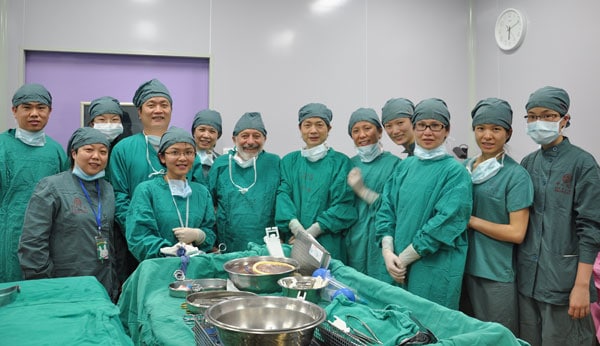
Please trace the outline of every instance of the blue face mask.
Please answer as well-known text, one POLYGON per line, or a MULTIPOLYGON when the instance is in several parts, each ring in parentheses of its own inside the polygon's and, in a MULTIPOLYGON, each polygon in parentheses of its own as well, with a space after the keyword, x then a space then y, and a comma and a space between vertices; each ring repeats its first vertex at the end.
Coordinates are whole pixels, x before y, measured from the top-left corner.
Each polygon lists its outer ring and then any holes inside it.
POLYGON ((435 160, 440 159, 448 155, 446 148, 444 144, 442 144, 435 148, 430 150, 425 149, 421 147, 416 143, 415 144, 414 155, 421 160, 435 160))
POLYGON ((482 162, 472 171, 473 162, 467 166, 471 173, 472 183, 475 184, 480 184, 488 180, 496 175, 500 170, 503 166, 504 158, 503 152, 498 155, 502 155, 500 162, 496 157, 488 159, 482 162))
POLYGON ((88 181, 93 181, 104 177, 105 175, 105 170, 103 170, 99 172, 94 175, 89 175, 84 172, 76 163, 71 173, 83 180, 88 181))
POLYGON ((213 156, 212 152, 210 153, 209 153, 205 150, 198 150, 198 152, 197 153, 200 159, 201 164, 203 165, 212 166, 213 162, 213 156))
POLYGON ((189 185, 187 181, 188 180, 171 180, 167 178, 168 183, 172 196, 179 196, 183 198, 185 198, 189 197, 192 193, 191 187, 189 185))
POLYGON ((36 146, 40 147, 45 145, 46 139, 44 131, 42 130, 35 132, 31 132, 20 128, 16 128, 15 134, 15 138, 19 139, 21 141, 25 144, 32 146, 36 146))
POLYGON ((326 143, 322 143, 322 144, 316 146, 309 149, 301 149, 301 156, 305 157, 307 159, 312 162, 314 162, 318 161, 326 156, 328 152, 328 147, 326 143))
POLYGON ((383 147, 381 143, 377 141, 377 143, 369 145, 358 147, 356 147, 358 155, 360 158, 361 162, 365 162, 366 163, 371 162, 374 160, 383 153, 383 147))
POLYGON ((158 151, 158 148, 160 144, 160 137, 158 136, 150 135, 146 135, 147 142, 151 145, 152 145, 155 150, 158 151))
POLYGON ((539 120, 531 123, 527 123, 527 133, 537 144, 544 145, 548 144, 554 141, 559 136, 561 132, 560 127, 560 120, 555 122, 547 121, 539 121, 539 120))

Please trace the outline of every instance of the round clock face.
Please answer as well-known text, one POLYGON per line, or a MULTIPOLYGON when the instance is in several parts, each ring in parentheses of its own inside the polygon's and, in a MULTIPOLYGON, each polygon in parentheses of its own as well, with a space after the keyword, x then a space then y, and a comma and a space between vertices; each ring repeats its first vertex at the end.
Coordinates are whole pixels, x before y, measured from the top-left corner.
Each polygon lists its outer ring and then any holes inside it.
POLYGON ((526 19, 522 13, 515 9, 510 8, 505 10, 498 16, 495 27, 495 34, 496 42, 499 48, 505 51, 513 50, 519 47, 523 41, 526 30, 526 19))

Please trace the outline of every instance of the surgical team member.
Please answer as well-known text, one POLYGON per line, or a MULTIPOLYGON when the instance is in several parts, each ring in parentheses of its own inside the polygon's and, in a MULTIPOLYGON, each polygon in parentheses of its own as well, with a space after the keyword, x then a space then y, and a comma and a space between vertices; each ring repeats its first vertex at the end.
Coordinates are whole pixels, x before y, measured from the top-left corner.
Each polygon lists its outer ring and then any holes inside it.
POLYGON ((34 279, 79 276, 95 276, 104 286, 112 300, 116 301, 118 289, 115 285, 114 250, 112 243, 112 238, 114 219, 114 193, 111 184, 104 179, 110 144, 105 135, 90 127, 76 129, 68 143, 72 169, 43 179, 37 185, 27 207, 18 255, 25 279, 34 279))
POLYGON ((126 232, 129 249, 139 261, 160 256, 160 249, 172 246, 179 242, 196 246, 201 250, 206 252, 211 250, 216 237, 213 231, 215 220, 212 198, 204 185, 189 180, 187 176, 193 166, 196 155, 195 142, 191 135, 185 130, 175 127, 171 127, 162 136, 158 150, 159 161, 166 167, 166 173, 139 184, 133 195, 127 217, 126 232))
POLYGON ((380 195, 383 190, 383 186, 392 175, 401 159, 384 150, 380 141, 383 132, 381 124, 375 110, 368 108, 360 108, 352 113, 348 126, 348 133, 353 140, 358 154, 350 159, 355 167, 349 172, 347 181, 357 196, 356 206, 358 213, 358 220, 350 229, 345 238, 347 248, 352 250, 348 252, 348 264, 361 272, 370 276, 389 283, 394 281, 387 272, 375 234, 375 216, 381 202, 380 195))
MULTIPOLYGON (((138 111, 138 115, 143 127, 143 132, 128 137, 120 141, 112 150, 107 171, 109 180, 114 187, 116 203, 116 212, 115 219, 123 236, 127 233, 126 228, 126 220, 131 199, 135 189, 140 183, 149 179, 154 176, 164 174, 164 170, 157 154, 161 136, 168 130, 172 113, 172 99, 168 90, 159 80, 153 79, 141 84, 136 91, 132 100, 138 111)), ((119 279, 123 282, 135 269, 138 264, 135 258, 130 253, 126 253, 122 259, 123 265, 119 267, 119 279)), ((117 248, 118 253, 123 246, 122 241, 117 248)))
POLYGON ((450 131, 450 114, 444 100, 433 99, 425 99, 416 105, 413 120, 416 139, 414 157, 408 157, 399 164, 391 179, 384 188, 381 205, 376 217, 376 233, 382 247, 382 253, 388 271, 394 280, 410 292, 452 309, 458 309, 467 250, 467 235, 466 228, 471 214, 472 202, 472 185, 468 171, 446 151, 444 143, 450 131))
POLYGON ((275 215, 277 226, 284 232, 290 232, 293 236, 300 230, 305 230, 319 241, 330 253, 333 258, 346 262, 346 248, 343 236, 357 220, 357 212, 354 203, 354 193, 345 180, 352 166, 348 157, 328 146, 326 142, 331 127, 332 111, 322 103, 310 103, 300 108, 298 115, 299 129, 306 146, 300 150, 292 152, 283 157, 281 163, 281 183, 277 191, 276 215, 275 215))
POLYGON ((208 173, 213 164, 214 160, 219 156, 215 149, 217 141, 222 136, 222 121, 220 113, 214 110, 206 109, 195 114, 192 126, 192 134, 196 143, 197 154, 200 164, 196 165, 193 175, 194 180, 202 183, 208 187, 208 173))
POLYGON ((90 103, 89 112, 90 120, 88 126, 95 128, 106 136, 111 144, 112 148, 116 143, 118 138, 123 132, 123 125, 122 123, 123 111, 118 100, 109 96, 105 96, 95 99, 90 103))
POLYGON ((596 300, 596 291, 590 283, 594 261, 600 249, 600 215, 598 207, 600 192, 600 168, 592 155, 571 143, 562 131, 570 125, 571 117, 568 113, 570 102, 569 96, 564 89, 547 86, 532 92, 526 105, 527 133, 541 148, 527 155, 520 163, 531 175, 534 188, 534 201, 531 208, 527 233, 524 242, 519 246, 517 259, 518 267, 517 278, 519 294, 520 324, 520 337, 533 345, 595 345, 594 328, 590 313, 590 302, 596 300))
POLYGON ((391 140, 396 144, 404 147, 404 152, 409 156, 414 156, 415 140, 415 136, 413 130, 413 125, 411 119, 414 113, 414 105, 410 100, 403 98, 392 98, 386 102, 382 109, 382 123, 386 132, 391 140))
POLYGON ((209 187, 215 203, 217 215, 217 227, 218 241, 226 245, 226 251, 242 251, 247 249, 248 241, 264 245, 265 228, 274 226, 276 194, 280 179, 279 156, 264 151, 264 146, 267 139, 267 132, 260 113, 256 112, 250 112, 242 115, 235 125, 232 138, 235 147, 226 155, 222 155, 216 159, 209 173, 209 187))
POLYGON ((473 186, 473 209, 469 223, 468 237, 469 243, 464 281, 475 317, 481 320, 500 323, 512 331, 515 336, 519 336, 518 311, 518 299, 516 277, 516 244, 522 243, 526 233, 530 207, 533 201, 533 185, 527 171, 510 157, 505 151, 505 146, 512 134, 512 109, 506 101, 495 98, 488 98, 478 102, 471 113, 473 131, 481 154, 464 162, 470 173, 473 186))
POLYGON ((26 208, 36 184, 43 178, 68 169, 69 165, 65 152, 61 145, 46 135, 44 129, 49 120, 52 109, 52 97, 49 91, 43 86, 39 84, 25 84, 16 91, 12 99, 12 111, 17 124, 16 129, 10 129, 0 134, 0 254, 2 258, 0 262, 0 282, 17 281, 23 279, 17 253, 26 208))

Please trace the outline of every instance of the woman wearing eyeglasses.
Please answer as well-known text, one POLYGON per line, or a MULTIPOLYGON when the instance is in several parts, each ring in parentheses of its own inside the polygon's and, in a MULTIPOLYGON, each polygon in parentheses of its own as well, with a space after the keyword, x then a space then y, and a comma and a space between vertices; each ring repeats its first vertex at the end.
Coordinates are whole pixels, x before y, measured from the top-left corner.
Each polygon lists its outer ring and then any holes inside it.
POLYGON ((141 183, 135 189, 129 209, 126 224, 126 235, 130 251, 140 261, 150 258, 159 257, 161 248, 168 248, 180 243, 194 246, 203 251, 210 251, 216 238, 213 230, 215 219, 212 199, 206 187, 199 183, 188 181, 186 176, 193 166, 196 155, 195 142, 191 135, 181 128, 170 127, 161 138, 158 150, 158 157, 162 165, 166 167, 166 173, 162 175, 141 183))
POLYGON ((467 240, 466 227, 471 214, 472 200, 472 184, 467 170, 447 152, 444 143, 450 131, 450 114, 444 101, 437 99, 426 99, 416 105, 413 119, 416 142, 414 156, 401 161, 397 169, 384 188, 381 205, 376 218, 376 229, 377 239, 381 244, 386 268, 395 281, 410 292, 452 309, 458 308, 462 280, 467 251, 467 240))
POLYGON ((481 320, 501 323, 517 336, 519 332, 517 283, 516 282, 516 244, 520 244, 525 237, 529 215, 529 208, 533 201, 533 186, 529 175, 526 170, 505 153, 505 146, 512 134, 512 109, 506 101, 495 98, 488 98, 478 102, 471 113, 474 135, 481 154, 466 161, 465 165, 471 174, 473 186, 473 211, 469 223, 468 237, 469 245, 464 279, 466 290, 465 295, 469 298, 474 316, 481 320))

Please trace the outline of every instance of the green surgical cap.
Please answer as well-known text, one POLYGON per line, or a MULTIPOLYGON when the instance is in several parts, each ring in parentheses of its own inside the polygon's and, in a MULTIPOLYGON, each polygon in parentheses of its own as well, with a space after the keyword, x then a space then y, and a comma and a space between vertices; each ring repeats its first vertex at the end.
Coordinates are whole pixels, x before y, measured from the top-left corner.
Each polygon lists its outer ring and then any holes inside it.
POLYGON ((247 112, 241 116, 241 117, 237 122, 234 127, 233 136, 237 136, 241 132, 247 129, 254 129, 261 132, 265 136, 267 136, 267 132, 266 130, 260 113, 256 112, 247 112))
POLYGON ((359 108, 351 114, 348 126, 348 133, 352 138, 352 129, 354 125, 358 122, 362 121, 366 121, 371 123, 379 129, 383 128, 382 127, 376 112, 373 108, 359 108))
POLYGON ((49 91, 43 86, 39 84, 25 84, 17 90, 13 96, 12 101, 12 105, 16 107, 24 103, 31 102, 38 102, 47 106, 51 107, 52 103, 52 97, 49 91))
POLYGON ((158 152, 163 153, 171 146, 177 143, 186 143, 191 144, 195 149, 196 144, 193 138, 189 132, 184 130, 184 129, 172 126, 163 134, 160 141, 159 146, 158 152))
POLYGON ((205 125, 210 126, 216 129, 218 133, 218 138, 220 138, 222 134, 222 119, 220 113, 214 110, 208 109, 200 111, 195 115, 192 126, 192 134, 194 133, 196 128, 200 125, 205 125))
POLYGON ((112 114, 116 115, 123 116, 123 111, 121 108, 118 100, 112 97, 108 96, 104 96, 96 99, 91 102, 89 110, 90 118, 90 122, 96 117, 100 115, 107 114, 112 114))
POLYGON ((386 102, 382 109, 382 117, 381 121, 384 125, 388 122, 397 118, 412 118, 414 114, 414 104, 410 100, 403 98, 392 98, 386 102))
POLYGON ((310 103, 300 108, 298 115, 298 120, 300 125, 305 119, 313 117, 318 117, 324 120, 329 127, 332 120, 332 111, 323 104, 319 103, 310 103))
POLYGON ((103 133, 98 130, 91 127, 83 127, 77 129, 72 135, 69 140, 67 147, 69 155, 72 150, 76 150, 85 145, 94 144, 102 144, 109 148, 110 148, 110 143, 107 138, 103 133))
POLYGON ((535 107, 541 107, 553 110, 557 112, 562 116, 566 115, 568 112, 570 101, 569 96, 565 90, 560 88, 550 86, 546 86, 537 90, 531 94, 526 105, 526 110, 528 111, 535 107))
POLYGON ((428 119, 438 120, 448 127, 450 119, 450 114, 446 104, 443 100, 435 98, 431 98, 420 101, 415 107, 414 115, 412 120, 414 124, 418 121, 428 119))
POLYGON ((472 127, 483 124, 492 124, 501 126, 507 130, 511 130, 513 112, 508 102, 504 100, 496 98, 487 98, 478 102, 473 109, 471 113, 472 119, 472 127))
POLYGON ((151 80, 146 82, 139 86, 134 95, 133 100, 134 105, 138 108, 142 106, 144 102, 153 97, 164 97, 168 99, 171 104, 173 103, 169 92, 167 88, 160 81, 156 79, 151 80))

